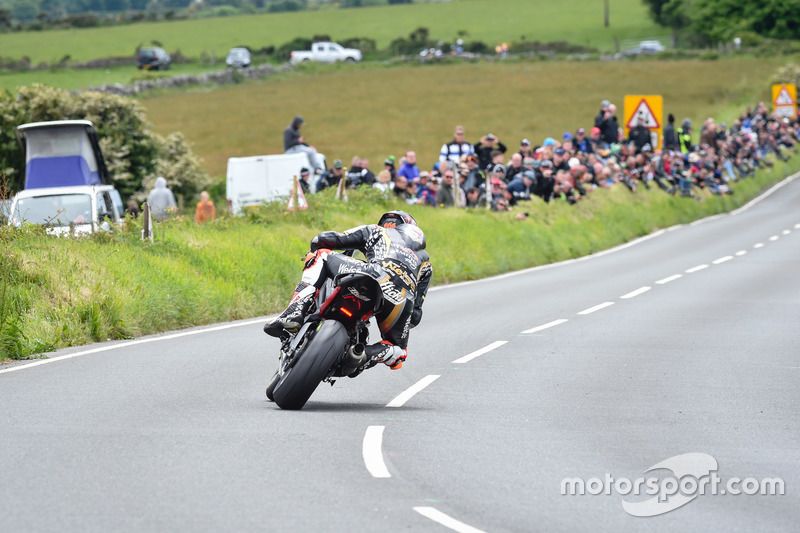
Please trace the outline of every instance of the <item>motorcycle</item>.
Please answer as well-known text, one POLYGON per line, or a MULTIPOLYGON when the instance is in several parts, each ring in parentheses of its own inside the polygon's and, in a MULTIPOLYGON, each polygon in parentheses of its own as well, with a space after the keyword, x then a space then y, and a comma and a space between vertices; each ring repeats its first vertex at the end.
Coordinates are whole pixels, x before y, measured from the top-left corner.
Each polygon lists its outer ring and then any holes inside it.
POLYGON ((338 377, 355 377, 366 369, 376 365, 377 361, 369 359, 364 351, 367 344, 369 320, 382 303, 383 296, 378 280, 369 273, 344 273, 333 279, 328 279, 318 293, 312 308, 297 333, 291 334, 287 332, 281 339, 282 344, 279 359, 278 369, 268 383, 266 390, 266 397, 285 410, 298 410, 302 408, 321 382, 334 383, 338 377))

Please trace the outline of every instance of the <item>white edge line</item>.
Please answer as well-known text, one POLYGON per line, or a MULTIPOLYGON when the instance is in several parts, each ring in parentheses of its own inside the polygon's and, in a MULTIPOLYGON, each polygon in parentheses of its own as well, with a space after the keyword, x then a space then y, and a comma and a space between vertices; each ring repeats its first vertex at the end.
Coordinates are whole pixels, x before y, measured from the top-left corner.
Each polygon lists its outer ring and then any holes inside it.
POLYGON ((366 467, 369 472, 373 477, 380 478, 389 478, 391 476, 383 460, 382 449, 381 451, 383 433, 385 426, 368 426, 363 440, 362 453, 366 467))
POLYGON ((640 288, 626 294, 620 297, 622 299, 629 299, 637 296, 650 290, 652 288, 649 286, 644 286, 640 288))
POLYGON ((683 276, 681 274, 677 274, 657 281, 654 283, 661 284, 666 284, 683 276))
POLYGON ((40 359, 30 363, 0 370, 0 374, 29 368, 77 357, 112 350, 153 342, 177 338, 238 327, 251 325, 265 322, 264 318, 259 318, 251 320, 215 326, 199 329, 194 329, 171 334, 153 336, 131 341, 112 344, 59 356, 46 359, 40 359))
POLYGON ((568 319, 558 319, 551 322, 529 329, 521 332, 521 334, 529 334, 544 330, 555 326, 559 325, 568 321, 568 319))
POLYGON ((717 259, 713 261, 713 264, 717 265, 728 261, 734 259, 734 257, 730 255, 717 259))
POLYGON ((612 305, 614 305, 614 302, 605 302, 603 303, 595 306, 584 310, 577 313, 579 315, 586 315, 597 311, 603 309, 612 305))
POLYGON ((781 188, 787 185, 799 177, 800 177, 800 171, 788 177, 781 182, 780 182, 769 189, 743 206, 729 213, 734 216, 749 209, 751 207, 768 197, 781 188))
POLYGON ((457 520, 443 513, 432 507, 413 507, 413 510, 437 523, 459 533, 483 533, 483 531, 475 528, 457 520))
POLYGON ((464 356, 451 362, 454 364, 459 364, 466 363, 473 359, 491 351, 507 343, 509 341, 496 341, 482 348, 464 356))
POLYGON ((685 272, 688 273, 693 273, 707 268, 710 266, 707 264, 703 264, 691 268, 686 270, 685 272))
POLYGON ((419 380, 416 384, 414 384, 396 397, 387 404, 386 407, 400 407, 402 406, 415 395, 440 377, 440 375, 429 375, 419 380))

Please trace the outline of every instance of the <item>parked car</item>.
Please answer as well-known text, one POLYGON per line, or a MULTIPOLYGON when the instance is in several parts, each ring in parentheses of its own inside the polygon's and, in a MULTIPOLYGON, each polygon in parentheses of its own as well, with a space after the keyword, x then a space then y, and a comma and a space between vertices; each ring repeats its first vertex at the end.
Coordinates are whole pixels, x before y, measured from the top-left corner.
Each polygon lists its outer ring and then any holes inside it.
POLYGON ((251 66, 251 52, 246 48, 240 48, 232 48, 228 53, 226 57, 226 65, 229 67, 245 68, 251 66))
POLYGON ((110 230, 114 226, 119 225, 123 215, 121 198, 117 190, 112 185, 91 185, 87 186, 54 187, 20 190, 13 198, 9 216, 9 224, 19 227, 26 223, 44 225, 47 229, 47 233, 57 235, 71 234, 76 235, 110 230))
POLYGON ((157 47, 147 47, 138 49, 136 58, 137 60, 137 68, 147 70, 168 70, 171 66, 171 57, 164 49, 157 47))
POLYGON ((639 45, 626 50, 616 55, 618 58, 630 56, 643 55, 650 55, 665 51, 666 47, 658 41, 651 40, 640 41, 639 45))
POLYGON ((312 51, 292 51, 290 54, 290 62, 295 63, 315 61, 331 63, 339 61, 356 62, 362 60, 362 54, 360 50, 356 49, 345 48, 336 43, 328 42, 318 42, 312 44, 312 51))

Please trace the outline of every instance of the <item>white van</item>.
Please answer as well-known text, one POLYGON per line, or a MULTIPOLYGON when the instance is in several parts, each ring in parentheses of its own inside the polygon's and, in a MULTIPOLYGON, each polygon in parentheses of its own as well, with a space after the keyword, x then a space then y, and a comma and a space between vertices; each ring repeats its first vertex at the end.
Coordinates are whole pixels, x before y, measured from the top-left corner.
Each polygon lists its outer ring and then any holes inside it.
POLYGON ((111 185, 87 185, 83 186, 55 187, 27 189, 20 191, 14 196, 9 213, 9 224, 19 227, 26 223, 45 225, 48 233, 61 236, 67 234, 76 235, 92 233, 96 231, 107 231, 120 224, 124 211, 119 193, 111 185))
MULTIPOLYGON (((226 194, 229 211, 234 215, 240 215, 246 206, 255 206, 289 197, 292 192, 294 176, 300 177, 300 172, 303 167, 311 169, 313 178, 317 178, 313 173, 313 168, 310 164, 307 154, 303 152, 297 153, 229 158, 227 167, 226 194)), ((318 154, 320 161, 324 161, 324 155, 318 154)), ((314 193, 314 182, 311 189, 314 193)))

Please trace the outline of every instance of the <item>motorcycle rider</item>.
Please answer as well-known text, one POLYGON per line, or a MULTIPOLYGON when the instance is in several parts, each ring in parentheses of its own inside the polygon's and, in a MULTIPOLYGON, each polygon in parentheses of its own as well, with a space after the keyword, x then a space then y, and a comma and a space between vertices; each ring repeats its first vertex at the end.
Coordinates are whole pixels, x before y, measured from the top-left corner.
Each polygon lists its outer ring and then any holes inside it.
POLYGON ((400 369, 406 358, 409 329, 419 324, 422 316, 422 308, 432 275, 432 271, 424 234, 411 215, 403 211, 391 211, 383 214, 377 224, 363 225, 343 232, 327 231, 317 235, 311 242, 302 277, 287 308, 276 319, 264 325, 264 331, 271 336, 280 337, 285 331, 294 332, 299 329, 319 290, 327 279, 346 273, 363 272, 371 274, 380 284, 384 301, 375 314, 383 340, 366 347, 366 355, 394 369, 400 369), (331 250, 360 250, 366 258, 367 263, 331 250))

